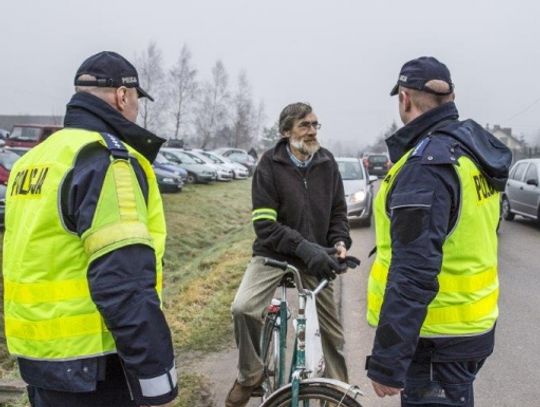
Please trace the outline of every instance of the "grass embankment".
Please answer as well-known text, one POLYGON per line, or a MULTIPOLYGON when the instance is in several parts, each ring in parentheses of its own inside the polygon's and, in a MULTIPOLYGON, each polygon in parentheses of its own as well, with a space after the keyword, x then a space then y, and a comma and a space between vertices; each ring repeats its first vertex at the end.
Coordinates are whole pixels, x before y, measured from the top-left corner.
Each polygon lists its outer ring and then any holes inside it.
MULTIPOLYGON (((179 355, 197 351, 205 352, 219 349, 223 345, 229 343, 232 337, 232 326, 230 316, 230 306, 242 275, 251 254, 253 235, 250 219, 251 202, 250 197, 250 180, 210 185, 186 186, 181 194, 168 194, 163 196, 168 232, 164 274, 164 305, 166 316, 173 333, 174 344, 179 355)), ((207 404, 207 396, 205 378, 192 374, 181 373, 181 394, 176 405, 180 407, 207 404)), ((0 345, 0 373, 10 374, 14 367, 13 361, 8 358, 5 349, 5 340, 0 345)), ((183 360, 179 360, 177 364, 182 372, 183 360)))

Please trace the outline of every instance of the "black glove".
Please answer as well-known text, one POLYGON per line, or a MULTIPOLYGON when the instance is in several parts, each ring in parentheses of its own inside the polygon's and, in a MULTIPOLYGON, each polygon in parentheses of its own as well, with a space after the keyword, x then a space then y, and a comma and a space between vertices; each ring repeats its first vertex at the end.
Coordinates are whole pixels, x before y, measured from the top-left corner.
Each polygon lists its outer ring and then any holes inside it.
POLYGON ((355 268, 361 264, 361 261, 357 258, 353 256, 348 255, 344 257, 346 258, 338 258, 339 262, 343 264, 346 264, 348 268, 354 269, 355 268))
POLYGON ((307 266, 307 273, 322 279, 326 278, 331 280, 336 277, 336 272, 339 273, 345 271, 347 266, 346 263, 340 263, 337 258, 333 256, 338 250, 335 248, 326 248, 312 242, 306 240, 302 240, 297 247, 295 253, 307 266))

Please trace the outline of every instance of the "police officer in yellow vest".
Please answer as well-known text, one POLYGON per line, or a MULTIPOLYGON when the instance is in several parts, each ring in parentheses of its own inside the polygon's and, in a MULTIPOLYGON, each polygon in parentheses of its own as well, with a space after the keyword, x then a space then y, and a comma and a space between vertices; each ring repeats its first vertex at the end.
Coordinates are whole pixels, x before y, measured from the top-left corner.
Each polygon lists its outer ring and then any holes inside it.
POLYGON ((178 392, 176 371, 170 331, 161 309, 162 262, 166 233, 162 204, 151 165, 163 140, 135 124, 139 97, 152 98, 140 87, 137 72, 133 65, 115 52, 101 52, 85 60, 75 75, 76 92, 67 106, 65 127, 25 154, 12 168, 6 196, 6 223, 3 264, 6 338, 10 353, 17 357, 22 378, 27 382, 30 401, 34 407, 81 407, 170 405, 178 392))
POLYGON ((395 163, 382 183, 375 202, 376 237, 377 251, 369 278, 367 319, 370 325, 377 327, 372 353, 367 360, 367 373, 378 396, 401 394, 401 406, 474 406, 473 383, 476 374, 493 350, 499 288, 497 274, 497 229, 499 218, 499 191, 503 191, 511 160, 511 153, 503 144, 472 120, 458 121, 458 113, 454 102, 454 88, 448 68, 433 57, 422 57, 406 62, 390 95, 398 95, 400 116, 405 125, 387 140, 391 161, 395 163))

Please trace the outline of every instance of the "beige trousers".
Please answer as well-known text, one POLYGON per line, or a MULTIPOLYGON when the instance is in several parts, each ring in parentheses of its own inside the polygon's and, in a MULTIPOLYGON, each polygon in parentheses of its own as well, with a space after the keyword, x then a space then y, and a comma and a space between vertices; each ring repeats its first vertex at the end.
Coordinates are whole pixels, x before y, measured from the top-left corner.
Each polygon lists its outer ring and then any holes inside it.
MULTIPOLYGON (((239 354, 238 371, 238 382, 246 386, 252 385, 263 375, 263 363, 260 356, 260 344, 264 313, 275 294, 275 290, 284 274, 283 270, 274 267, 264 266, 264 257, 254 256, 247 268, 235 297, 231 310, 233 317, 235 337, 239 354)), ((326 377, 348 382, 348 374, 343 352, 344 342, 343 328, 338 318, 338 313, 334 298, 333 284, 331 283, 317 295, 317 305, 323 350, 326 362, 326 377)), ((305 288, 311 289, 315 288, 318 282, 317 278, 301 272, 301 277, 305 288)))

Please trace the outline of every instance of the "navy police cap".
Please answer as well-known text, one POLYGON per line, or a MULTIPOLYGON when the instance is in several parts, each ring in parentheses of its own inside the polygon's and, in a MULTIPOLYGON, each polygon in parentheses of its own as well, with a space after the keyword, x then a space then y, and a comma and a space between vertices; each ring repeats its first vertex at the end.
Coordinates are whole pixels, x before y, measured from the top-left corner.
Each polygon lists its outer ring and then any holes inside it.
POLYGON ((87 86, 108 87, 117 88, 123 86, 129 88, 136 88, 139 97, 145 97, 152 101, 155 101, 149 94, 140 87, 137 69, 126 59, 117 53, 110 51, 102 51, 86 59, 79 68, 75 76, 74 83, 77 86, 87 86), (77 79, 84 74, 94 76, 97 80, 83 80, 77 79))
POLYGON ((404 87, 420 90, 439 95, 447 95, 452 93, 454 86, 451 80, 450 72, 446 66, 433 57, 427 57, 423 56, 407 62, 402 66, 397 83, 396 84, 391 91, 390 95, 393 96, 397 94, 400 85, 404 87), (446 92, 437 92, 425 86, 426 83, 433 80, 440 80, 446 82, 449 86, 449 90, 446 92))

